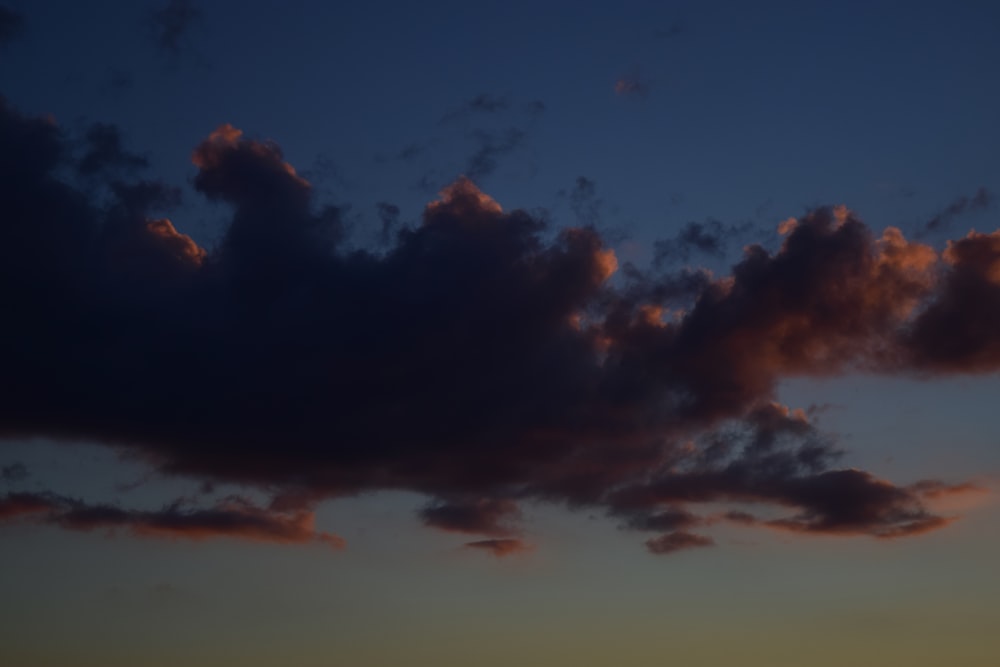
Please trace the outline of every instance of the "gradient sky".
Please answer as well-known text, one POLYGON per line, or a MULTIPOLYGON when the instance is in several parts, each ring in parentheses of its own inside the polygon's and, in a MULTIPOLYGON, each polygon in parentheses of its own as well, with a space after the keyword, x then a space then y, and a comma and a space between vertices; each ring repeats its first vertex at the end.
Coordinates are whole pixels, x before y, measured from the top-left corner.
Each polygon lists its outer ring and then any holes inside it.
POLYGON ((993 2, 541 3, 73 2, 0 2, 0 295, 5 311, 0 364, 0 663, 26 667, 270 665, 712 665, 997 665, 996 601, 1000 596, 1000 425, 995 408, 1000 391, 1000 87, 1000 8, 993 2))

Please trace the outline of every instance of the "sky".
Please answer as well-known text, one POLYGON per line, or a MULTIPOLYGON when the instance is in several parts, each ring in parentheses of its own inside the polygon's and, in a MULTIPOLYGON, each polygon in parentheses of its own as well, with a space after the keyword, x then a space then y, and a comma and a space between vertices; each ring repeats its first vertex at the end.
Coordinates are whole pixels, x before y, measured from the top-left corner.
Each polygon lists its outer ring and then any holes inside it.
POLYGON ((321 3, 171 0, 91 3, 3 0, 0 16, 0 368, 0 662, 27 667, 277 665, 707 665, 996 665, 995 601, 1000 593, 1000 425, 994 408, 1000 387, 1000 87, 1000 7, 990 2, 321 3))

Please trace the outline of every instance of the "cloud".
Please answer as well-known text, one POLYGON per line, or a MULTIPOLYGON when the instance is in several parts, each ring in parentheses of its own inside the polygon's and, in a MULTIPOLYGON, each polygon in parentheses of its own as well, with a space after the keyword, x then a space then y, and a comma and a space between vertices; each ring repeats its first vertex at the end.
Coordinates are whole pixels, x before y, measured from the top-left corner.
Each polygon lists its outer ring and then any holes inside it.
MULTIPOLYGON (((568 194, 570 206, 579 224, 586 226, 596 226, 600 221, 604 201, 597 197, 597 187, 595 181, 580 175, 576 180, 573 187, 568 194)), ((564 195, 562 189, 559 194, 564 195)))
POLYGON ((990 372, 1000 369, 1000 297, 1000 232, 982 233, 972 231, 964 238, 949 242, 942 256, 947 267, 935 297, 914 320, 905 335, 906 349, 910 356, 907 361, 920 370, 936 372, 990 372))
POLYGON ((383 245, 388 245, 391 241, 393 235, 399 224, 400 210, 398 206, 385 202, 379 202, 376 206, 379 219, 381 223, 381 228, 379 237, 380 241, 383 245))
POLYGON ((468 160, 465 170, 465 175, 472 179, 479 179, 491 174, 496 170, 500 158, 514 151, 523 144, 525 137, 525 131, 512 126, 501 133, 483 130, 477 130, 472 136, 478 144, 477 148, 468 160))
POLYGON ((487 551, 498 557, 503 557, 532 550, 529 544, 518 539, 489 539, 466 543, 464 548, 483 550, 487 551))
POLYGON ((12 493, 0 500, 0 520, 18 520, 58 526, 70 530, 88 532, 96 530, 118 531, 123 530, 140 537, 199 540, 218 537, 227 537, 251 541, 287 544, 317 542, 339 549, 345 546, 344 540, 335 534, 314 530, 314 515, 310 512, 281 513, 262 509, 239 497, 228 498, 209 508, 187 508, 178 502, 156 511, 127 510, 111 505, 92 505, 53 494, 12 493))
POLYGON ((20 35, 23 29, 24 23, 24 18, 22 14, 5 6, 0 6, 0 49, 6 46, 20 35))
POLYGON ((509 100, 504 96, 498 96, 487 93, 479 93, 458 108, 449 112, 441 119, 441 123, 449 123, 468 120, 472 116, 484 114, 488 115, 509 110, 510 106, 509 100))
MULTIPOLYGON (((392 208, 383 209, 394 233, 377 250, 348 245, 340 209, 316 206, 314 188, 286 161, 278 145, 223 124, 194 148, 194 189, 232 212, 218 246, 204 249, 159 211, 177 200, 170 187, 114 169, 92 170, 108 201, 96 202, 65 178, 78 164, 72 145, 50 119, 26 117, 0 103, 0 235, 0 292, 8 324, 1 331, 0 437, 102 442, 123 449, 160 472, 210 483, 240 483, 273 495, 268 510, 237 502, 201 507, 173 505, 156 512, 78 503, 53 495, 7 495, 4 513, 67 528, 118 529, 131 534, 188 537, 218 535, 294 543, 322 539, 312 526, 312 507, 326 499, 379 490, 407 490, 428 498, 419 518, 432 527, 490 537, 475 548, 507 552, 517 541, 520 504, 537 501, 602 510, 632 529, 673 535, 652 540, 654 552, 694 545, 686 530, 711 527, 722 503, 745 523, 800 532, 896 538, 942 527, 951 519, 928 509, 936 479, 904 486, 840 464, 840 447, 804 412, 774 402, 782 379, 852 372, 947 374, 1000 369, 999 236, 974 232, 939 251, 890 228, 878 235, 846 206, 824 207, 785 222, 777 251, 751 244, 727 276, 694 269, 670 275, 625 267, 591 224, 559 229, 525 211, 505 209, 466 177, 445 188, 414 225, 397 228, 392 208), (745 513, 746 504, 767 508, 762 520, 745 513)), ((592 182, 579 180, 581 205, 593 200, 592 182)), ((133 155, 116 138, 111 156, 133 155)))
POLYGON ((647 97, 651 85, 637 74, 632 74, 619 78, 614 85, 614 92, 620 96, 632 96, 647 97))
POLYGON ((440 503, 425 508, 420 512, 425 524, 448 531, 500 536, 509 535, 516 532, 515 523, 521 516, 517 503, 507 500, 484 498, 446 503, 440 503))
POLYGON ((926 223, 923 231, 927 232, 940 230, 948 227, 954 219, 967 212, 974 212, 988 209, 996 201, 996 196, 985 187, 980 187, 972 197, 964 195, 957 198, 936 214, 926 223))
POLYGON ((18 461, 7 465, 0 466, 0 480, 7 482, 19 482, 28 478, 29 472, 26 466, 18 461))
POLYGON ((55 503, 44 495, 29 493, 9 493, 4 497, 0 499, 0 521, 5 521, 52 511, 56 507, 55 503))
POLYGON ((144 157, 132 154, 124 150, 121 136, 116 126, 99 123, 94 123, 85 134, 86 152, 77 164, 77 169, 80 174, 91 176, 103 171, 121 169, 127 170, 141 168, 148 166, 148 162, 144 157))
POLYGON ((712 538, 681 531, 676 531, 671 533, 667 533, 655 538, 646 541, 646 547, 652 553, 660 555, 668 554, 682 550, 715 546, 715 542, 712 538))
POLYGON ((724 224, 717 220, 708 220, 704 222, 688 222, 673 239, 654 242, 654 264, 660 265, 676 260, 688 261, 695 253, 717 258, 724 257, 732 239, 745 235, 751 228, 750 223, 736 224, 724 224))
POLYGON ((193 24, 202 18, 202 12, 192 0, 170 0, 167 4, 153 13, 151 19, 151 24, 157 46, 162 49, 172 54, 177 54, 183 40, 193 24))

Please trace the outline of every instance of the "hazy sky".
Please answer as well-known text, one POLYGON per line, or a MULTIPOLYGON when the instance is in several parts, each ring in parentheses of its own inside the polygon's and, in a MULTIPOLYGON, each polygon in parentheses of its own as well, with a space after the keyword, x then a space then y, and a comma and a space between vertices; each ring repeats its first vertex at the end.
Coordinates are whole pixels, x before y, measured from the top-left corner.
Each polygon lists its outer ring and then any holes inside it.
POLYGON ((992 2, 544 3, 70 2, 5 0, 0 7, 0 369, 0 662, 25 667, 271 665, 808 665, 995 666, 1000 647, 994 628, 1000 584, 1000 426, 995 407, 1000 391, 1000 87, 1000 9, 992 2))

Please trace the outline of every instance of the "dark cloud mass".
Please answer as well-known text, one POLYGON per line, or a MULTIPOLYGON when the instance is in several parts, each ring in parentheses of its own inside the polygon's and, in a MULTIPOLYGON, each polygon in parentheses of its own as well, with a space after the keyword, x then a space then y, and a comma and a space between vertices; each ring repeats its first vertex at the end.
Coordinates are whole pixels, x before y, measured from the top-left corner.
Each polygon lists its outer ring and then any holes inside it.
MULTIPOLYGON (((175 200, 173 189, 153 181, 123 181, 103 167, 130 161, 115 131, 106 126, 82 159, 52 120, 23 116, 0 104, 0 234, 0 291, 7 323, 0 331, 5 381, 0 387, 0 436, 94 441, 125 448, 163 473, 253 486, 274 496, 267 510, 234 498, 206 508, 175 504, 155 512, 87 504, 52 494, 9 494, 0 504, 3 519, 165 537, 231 536, 279 542, 338 541, 312 528, 313 507, 324 499, 378 490, 410 490, 429 497, 420 519, 434 528, 489 537, 466 546, 504 556, 527 548, 517 537, 521 502, 538 501, 603 509, 632 529, 662 533, 646 544, 654 554, 711 545, 711 538, 686 532, 722 520, 798 532, 901 537, 940 527, 950 519, 928 511, 924 500, 960 490, 930 479, 902 487, 860 470, 838 468, 839 448, 804 412, 774 403, 777 384, 786 377, 832 375, 858 369, 884 373, 994 372, 1000 368, 1000 235, 973 233, 939 252, 890 228, 878 236, 846 207, 821 208, 782 224, 783 243, 776 253, 752 244, 727 277, 696 271, 669 277, 624 270, 591 224, 551 231, 545 222, 521 210, 506 211, 467 179, 459 178, 426 207, 419 225, 396 228, 398 208, 383 205, 387 245, 371 251, 347 246, 340 209, 316 207, 312 186, 285 161, 277 144, 249 139, 233 126, 222 125, 194 149, 195 190, 233 211, 218 247, 203 250, 172 221, 151 215, 175 200), (112 202, 95 203, 66 176, 82 171, 107 183, 112 202), (733 505, 728 515, 699 515, 705 503, 733 505), (747 504, 768 509, 763 519, 744 511, 747 504)), ((581 202, 593 200, 592 183, 580 180, 581 202)))

